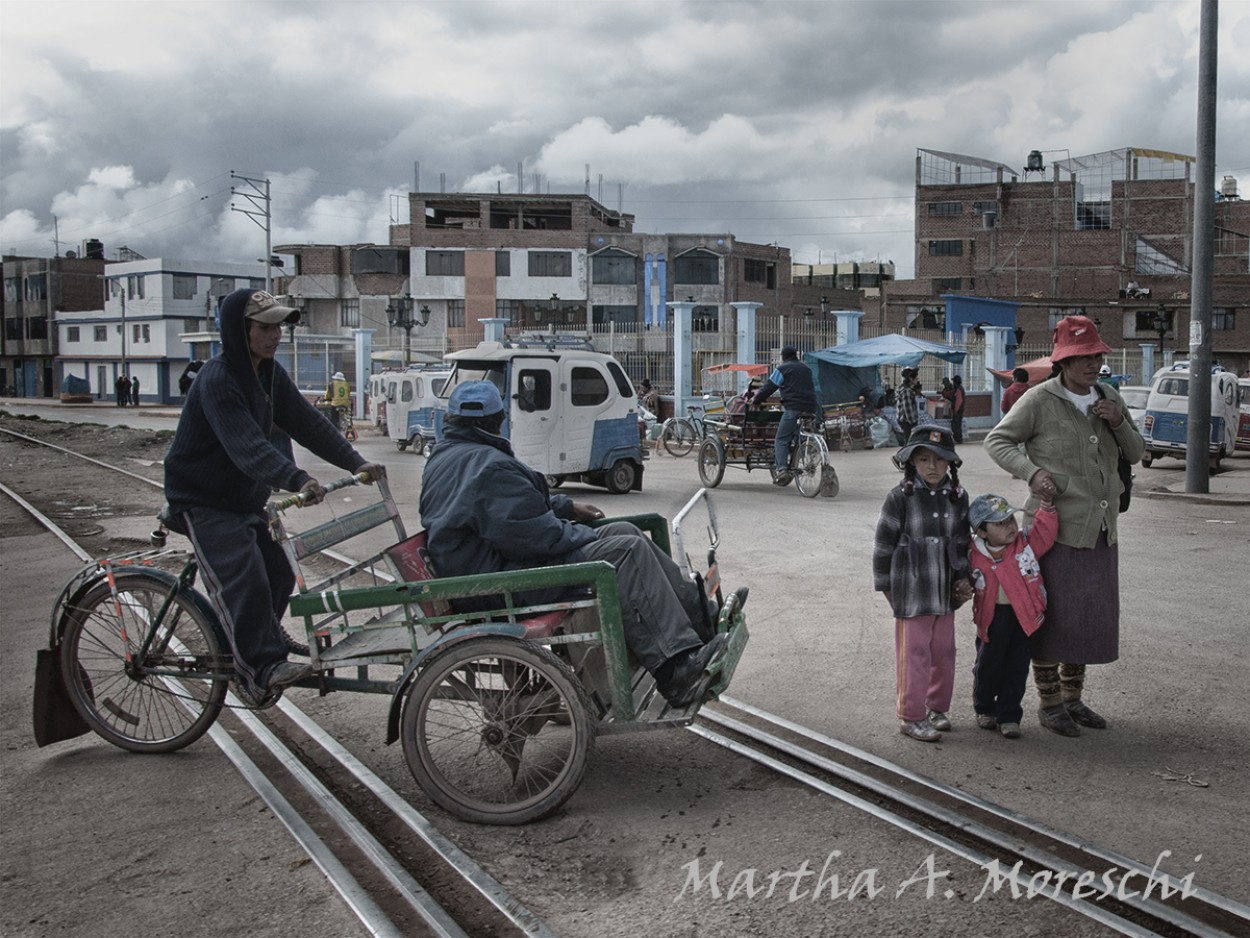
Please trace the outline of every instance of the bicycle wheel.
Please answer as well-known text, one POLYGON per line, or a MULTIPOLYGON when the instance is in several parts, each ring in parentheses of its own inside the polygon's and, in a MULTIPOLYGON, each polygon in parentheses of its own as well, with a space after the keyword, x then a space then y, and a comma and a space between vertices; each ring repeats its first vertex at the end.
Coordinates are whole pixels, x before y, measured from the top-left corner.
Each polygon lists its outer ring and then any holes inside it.
POLYGON ((701 443, 698 458, 698 469, 701 481, 707 488, 715 488, 722 481, 726 465, 726 455, 724 446, 719 437, 710 436, 701 443))
POLYGON ((804 496, 810 498, 819 494, 826 451, 821 442, 814 435, 804 434, 801 438, 791 463, 797 489, 804 496))
POLYGON ((675 457, 683 457, 691 451, 698 439, 698 435, 693 425, 687 420, 683 418, 674 418, 666 423, 661 436, 661 441, 667 453, 675 457))
POLYGON ((589 700, 583 688, 565 664, 545 648, 516 639, 483 637, 456 643, 424 666, 409 690, 402 717, 402 743, 409 767, 426 794, 443 808, 464 820, 478 823, 521 824, 550 815, 574 793, 585 772, 594 737, 589 700), (567 724, 553 722, 562 711, 569 716, 567 724))
POLYGON ((137 655, 177 578, 158 570, 116 573, 117 601, 105 580, 89 588, 78 603, 68 608, 61 648, 62 673, 74 705, 93 731, 119 747, 138 752, 169 752, 189 745, 208 731, 221 709, 233 668, 214 615, 204 598, 192 592, 180 592, 170 605, 142 661, 137 655))

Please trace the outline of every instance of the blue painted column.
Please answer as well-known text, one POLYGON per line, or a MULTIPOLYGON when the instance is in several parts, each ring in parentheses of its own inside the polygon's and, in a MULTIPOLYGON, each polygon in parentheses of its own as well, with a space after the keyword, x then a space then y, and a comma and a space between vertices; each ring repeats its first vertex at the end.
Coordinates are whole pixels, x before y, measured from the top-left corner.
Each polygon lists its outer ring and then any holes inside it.
POLYGON ((505 317, 490 317, 477 320, 483 324, 483 341, 503 343, 505 338, 505 327, 508 321, 505 317))
POLYGON ((372 336, 376 330, 372 329, 353 329, 356 355, 355 382, 356 392, 355 396, 354 419, 363 421, 366 417, 365 400, 371 374, 371 344, 372 336))
POLYGON ((1155 361, 1155 343, 1141 343, 1139 346, 1142 352, 1142 373, 1134 384, 1145 385, 1150 385, 1152 381, 1154 373, 1157 369, 1155 361))
MULTIPOLYGON (((743 364, 756 364, 756 321, 757 311, 763 304, 759 302, 749 301, 737 301, 730 304, 736 310, 737 341, 736 362, 743 364)), ((737 377, 737 393, 744 393, 749 382, 749 376, 739 373, 737 377)))
MULTIPOLYGON (((986 369, 1003 370, 1007 370, 1007 344, 1015 339, 1014 329, 1006 326, 983 326, 985 341, 985 360, 984 365, 986 369)), ((1001 419, 1001 395, 994 393, 991 397, 990 408, 994 425, 1001 419)), ((993 388, 993 377, 985 370, 975 390, 981 390, 986 387, 993 388)), ((965 393, 972 389, 970 381, 965 381, 965 393)))
POLYGON ((839 310, 834 313, 836 320, 836 345, 845 345, 859 341, 860 329, 860 321, 863 316, 863 311, 847 310, 839 310))
POLYGON ((666 304, 667 308, 672 311, 674 320, 673 328, 674 372, 674 416, 685 416, 686 412, 685 408, 693 396, 692 385, 693 358, 692 353, 692 311, 695 304, 688 301, 673 301, 666 304))

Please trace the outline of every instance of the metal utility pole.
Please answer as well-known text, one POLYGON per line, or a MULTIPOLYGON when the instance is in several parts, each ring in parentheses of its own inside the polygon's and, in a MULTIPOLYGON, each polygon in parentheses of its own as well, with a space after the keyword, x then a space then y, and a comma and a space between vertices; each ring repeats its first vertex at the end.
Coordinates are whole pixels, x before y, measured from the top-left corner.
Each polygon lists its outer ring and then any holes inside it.
POLYGON ((1216 126, 1218 0, 1201 0, 1197 128, 1197 161, 1195 186, 1189 351, 1190 367, 1188 406, 1185 492, 1204 493, 1209 492, 1211 419, 1211 386, 1212 344, 1211 337, 1213 278, 1214 169, 1216 126))
POLYGON ((244 176, 231 171, 231 178, 248 184, 251 191, 231 188, 231 193, 247 200, 251 207, 242 207, 231 204, 231 210, 240 212, 249 216, 265 233, 265 290, 272 293, 271 261, 272 257, 271 240, 271 209, 270 182, 267 178, 261 179, 244 176))

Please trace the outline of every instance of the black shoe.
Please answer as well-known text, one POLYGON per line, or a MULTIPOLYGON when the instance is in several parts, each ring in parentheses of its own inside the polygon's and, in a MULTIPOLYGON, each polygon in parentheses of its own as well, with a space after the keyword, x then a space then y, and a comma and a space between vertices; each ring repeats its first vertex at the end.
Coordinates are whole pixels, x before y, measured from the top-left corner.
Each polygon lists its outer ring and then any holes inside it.
POLYGON ((1077 700, 1065 701, 1064 705, 1068 713, 1076 723, 1086 727, 1098 729, 1105 729, 1107 725, 1106 720, 1078 699, 1077 700))
POLYGON ((310 657, 310 649, 308 645, 296 640, 283 631, 283 640, 288 654, 306 658, 310 657))
POLYGON ((311 665, 288 661, 283 661, 270 668, 268 680, 268 688, 269 692, 280 691, 293 684, 312 676, 313 672, 311 665))
POLYGON ((1077 737, 1081 735, 1081 731, 1063 703, 1049 707, 1043 707, 1039 709, 1039 722, 1046 729, 1059 735, 1067 737, 1077 737))
POLYGON ((261 690, 254 690, 236 678, 234 685, 234 692, 247 708, 255 710, 265 710, 275 706, 282 694, 281 688, 277 691, 261 690))
POLYGON ((659 689, 673 708, 684 708, 702 699, 711 683, 713 677, 707 670, 721 655, 728 643, 728 636, 720 633, 704 646, 687 652, 673 665, 671 674, 659 689))
POLYGON ((773 484, 782 487, 789 485, 793 479, 793 474, 787 470, 779 472, 776 472, 773 479, 773 484))

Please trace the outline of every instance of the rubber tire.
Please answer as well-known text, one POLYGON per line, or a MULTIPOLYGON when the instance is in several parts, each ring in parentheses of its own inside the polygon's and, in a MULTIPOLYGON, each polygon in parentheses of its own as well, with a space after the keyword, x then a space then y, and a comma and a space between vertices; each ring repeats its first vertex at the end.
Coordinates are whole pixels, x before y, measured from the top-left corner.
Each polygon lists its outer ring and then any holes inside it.
POLYGON ((1149 452, 1143 453, 1141 460, 1141 464, 1143 468, 1149 468, 1152 464, 1154 460, 1153 454, 1149 452))
POLYGON ((434 443, 431 441, 425 441, 421 449, 421 454, 423 457, 428 459, 432 455, 434 448, 434 443))
MULTIPOLYGON (((198 593, 180 592, 166 613, 166 621, 174 617, 173 637, 209 669, 204 680, 180 681, 187 695, 174 694, 167 684, 171 677, 149 674, 139 681, 126 674, 120 634, 124 628, 129 649, 136 654, 146 635, 147 621, 156 615, 177 578, 159 570, 115 573, 115 581, 123 609, 120 622, 109 584, 104 579, 88 589, 79 602, 66 611, 67 622, 61 644, 61 672, 75 708, 96 733, 115 745, 134 752, 155 753, 175 751, 195 742, 209 729, 220 713, 234 666, 212 609, 198 593)), ((187 662, 186 654, 175 651, 175 661, 187 662)))
POLYGON ((719 437, 711 436, 704 440, 700 447, 698 458, 698 469, 701 480, 706 487, 711 488, 717 487, 723 479, 726 463, 726 455, 724 446, 719 437))
MULTIPOLYGON (((548 649, 522 640, 484 635, 454 644, 425 664, 408 690, 401 721, 402 746, 411 772, 427 795, 448 812, 468 822, 507 825, 527 823, 551 815, 576 791, 585 772, 595 740, 589 697, 569 667, 548 649), (516 792, 515 777, 487 734, 504 731, 520 722, 521 713, 490 720, 484 710, 488 694, 500 694, 482 685, 482 676, 498 684, 508 668, 520 669, 532 689, 556 694, 544 707, 549 718, 525 739, 516 776, 529 775, 542 768, 534 757, 535 745, 542 741, 552 763, 536 791, 516 792), (563 709, 570 718, 566 726, 549 719, 563 709), (431 728, 442 730, 443 737, 430 739, 431 728)), ((520 675, 513 674, 510 684, 515 689, 520 675)))
POLYGON ((404 452, 408 447, 408 440, 397 440, 396 443, 397 450, 400 452, 404 452))
POLYGON ((666 423, 661 435, 661 442, 665 450, 672 456, 680 458, 685 456, 693 449, 698 437, 692 424, 684 419, 675 419, 666 423))
POLYGON ((795 484, 798 490, 804 497, 813 498, 819 494, 825 460, 823 450, 817 441, 808 435, 800 439, 798 450, 792 459, 795 484))
POLYGON ((637 466, 629 459, 619 459, 604 475, 605 486, 610 493, 616 495, 626 494, 632 490, 637 478, 637 466))

